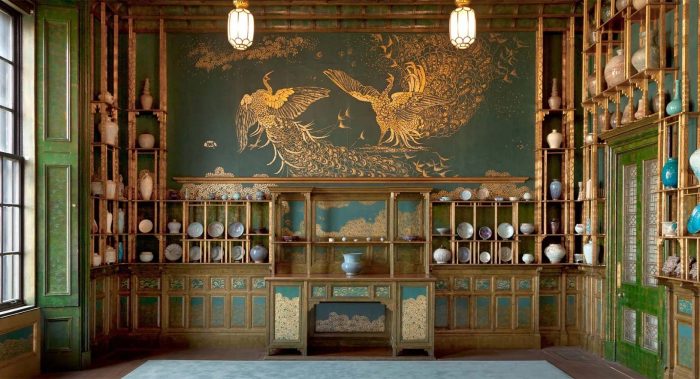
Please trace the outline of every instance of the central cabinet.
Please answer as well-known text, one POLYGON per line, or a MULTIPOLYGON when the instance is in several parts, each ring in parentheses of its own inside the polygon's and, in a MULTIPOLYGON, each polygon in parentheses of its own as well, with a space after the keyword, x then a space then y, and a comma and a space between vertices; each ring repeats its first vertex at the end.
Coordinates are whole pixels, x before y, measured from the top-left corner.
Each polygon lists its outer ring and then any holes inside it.
POLYGON ((269 279, 270 312, 268 334, 268 353, 278 349, 297 349, 306 355, 310 336, 315 341, 384 341, 389 343, 395 355, 406 349, 421 349, 433 356, 434 279, 429 276, 430 264, 430 188, 304 188, 272 188, 271 256, 272 274, 269 279))

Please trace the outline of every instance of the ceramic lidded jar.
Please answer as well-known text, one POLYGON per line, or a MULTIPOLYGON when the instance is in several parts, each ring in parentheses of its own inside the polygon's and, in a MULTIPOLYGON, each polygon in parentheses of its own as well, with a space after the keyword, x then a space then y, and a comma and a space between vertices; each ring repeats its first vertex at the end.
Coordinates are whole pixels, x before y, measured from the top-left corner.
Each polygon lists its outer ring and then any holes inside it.
POLYGON ((167 226, 168 230, 170 234, 176 234, 180 233, 181 228, 182 224, 175 219, 174 219, 168 223, 167 226))
POLYGON ((263 263, 267 260, 268 256, 268 249, 261 245, 256 245, 250 250, 250 254, 251 260, 252 258, 255 263, 263 263))
POLYGON ((645 47, 646 36, 646 32, 642 31, 640 34, 640 48, 631 56, 631 62, 634 68, 638 71, 642 71, 648 69, 654 69, 659 67, 659 59, 660 61, 659 49, 654 42, 654 33, 650 39, 648 47, 649 53, 649 61, 646 60, 646 51, 647 47, 645 47))
POLYGON ((153 188, 154 184, 153 178, 151 174, 148 170, 142 170, 139 174, 139 179, 138 183, 139 191, 143 200, 150 200, 153 192, 153 188))
POLYGON ((451 251, 441 246, 440 248, 436 249, 433 253, 433 257, 436 262, 436 263, 441 264, 449 263, 452 259, 452 255, 451 251))
POLYGON ((554 243, 548 245, 545 249, 545 254, 551 263, 559 263, 564 257, 566 253, 565 248, 560 244, 554 243))
POLYGON ((549 148, 560 148, 563 140, 563 135, 555 129, 553 129, 547 136, 547 141, 549 148))
POLYGON ((522 261, 527 264, 534 262, 535 258, 533 254, 525 253, 522 257, 522 261))
POLYGON ((548 102, 549 108, 553 110, 560 109, 561 104, 562 100, 560 96, 558 95, 557 80, 556 78, 553 78, 552 88, 551 95, 548 100, 548 102))
POLYGON ((664 186, 668 188, 676 188, 678 184, 678 162, 676 158, 670 156, 662 168, 661 173, 661 181, 664 186))
POLYGON ((623 49, 619 48, 615 51, 616 55, 609 60, 606 65, 604 71, 604 75, 608 88, 613 87, 621 83, 625 80, 625 64, 623 52, 623 49))
POLYGON ((562 194, 562 186, 561 182, 557 179, 554 179, 550 182, 549 187, 550 195, 553 201, 554 200, 559 200, 562 194))
POLYGON ((118 124, 111 119, 108 115, 102 124, 102 142, 108 145, 112 145, 113 146, 117 144, 118 134, 119 129, 118 124))
POLYGON ((154 148, 155 144, 155 136, 149 133, 143 133, 138 136, 138 141, 139 147, 147 149, 151 149, 154 148))
POLYGON ((360 273, 362 266, 362 262, 361 260, 363 253, 347 253, 343 254, 344 261, 341 265, 341 269, 346 273, 346 276, 354 276, 360 273))

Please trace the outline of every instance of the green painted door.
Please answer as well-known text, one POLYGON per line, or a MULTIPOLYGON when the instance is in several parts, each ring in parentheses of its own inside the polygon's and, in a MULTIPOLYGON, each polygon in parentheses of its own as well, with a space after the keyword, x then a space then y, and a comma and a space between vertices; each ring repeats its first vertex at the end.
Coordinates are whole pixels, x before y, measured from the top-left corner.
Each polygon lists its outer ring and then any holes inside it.
POLYGON ((614 297, 616 295, 615 316, 615 356, 617 361, 648 377, 660 377, 664 366, 660 361, 662 333, 665 324, 663 311, 664 291, 657 284, 655 278, 657 271, 657 214, 659 171, 656 154, 656 144, 649 145, 627 146, 617 157, 615 170, 615 231, 614 246, 616 253, 614 297))

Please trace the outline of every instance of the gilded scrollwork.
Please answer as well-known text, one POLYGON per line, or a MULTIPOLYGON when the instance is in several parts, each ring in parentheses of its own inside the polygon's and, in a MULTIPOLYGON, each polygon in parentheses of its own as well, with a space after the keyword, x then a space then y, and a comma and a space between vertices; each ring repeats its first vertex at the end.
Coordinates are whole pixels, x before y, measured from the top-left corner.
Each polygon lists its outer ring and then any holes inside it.
POLYGON ((402 340, 407 341, 414 341, 425 340, 427 337, 428 321, 427 317, 428 313, 428 298, 424 295, 420 295, 415 298, 406 299, 402 301, 401 320, 401 332, 402 340))
POLYGON ((299 340, 300 300, 299 302, 299 297, 288 298, 279 292, 275 294, 275 316, 274 335, 276 340, 285 340, 294 341, 299 340))

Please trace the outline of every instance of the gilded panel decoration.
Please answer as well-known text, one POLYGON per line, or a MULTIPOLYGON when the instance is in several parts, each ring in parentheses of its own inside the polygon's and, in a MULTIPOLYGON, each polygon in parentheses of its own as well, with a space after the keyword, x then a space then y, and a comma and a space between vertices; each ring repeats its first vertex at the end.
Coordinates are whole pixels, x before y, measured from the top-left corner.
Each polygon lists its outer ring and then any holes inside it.
POLYGON ((242 290, 246 289, 246 284, 247 280, 244 278, 232 278, 231 281, 231 285, 232 289, 237 290, 242 290))
POLYGON ((185 286, 185 282, 184 278, 171 278, 169 284, 169 289, 172 290, 184 290, 185 286))
POLYGON ((15 330, 0 334, 0 362, 6 362, 14 358, 30 353, 34 351, 34 326, 27 326, 15 330))
POLYGON ((457 278, 459 279, 455 279, 455 290, 469 290, 470 288, 470 279, 468 278, 457 278))
POLYGON ((364 303, 322 302, 315 307, 316 322, 315 325, 315 331, 321 333, 373 333, 384 332, 385 328, 385 305, 378 303, 364 303))
POLYGON ((521 328, 528 329, 532 327, 532 298, 528 296, 521 296, 517 298, 517 328, 521 328))
POLYGON ((219 328, 224 327, 225 302, 225 298, 222 296, 212 296, 210 299, 211 304, 210 305, 211 309, 210 316, 210 322, 209 326, 213 328, 219 328))
POLYGON ((119 289, 122 290, 129 290, 130 288, 130 278, 128 277, 120 277, 119 280, 119 289))
POLYGON ((496 290, 499 291, 507 291, 511 290, 511 280, 509 279, 498 278, 497 280, 496 278, 496 290))
POLYGON ((623 281, 630 283, 636 283, 637 242, 637 164, 625 165, 623 171, 623 229, 623 257, 622 261, 623 271, 623 281))
POLYGON ((555 290, 559 288, 559 278, 555 277, 542 277, 540 281, 540 289, 543 290, 555 290))
POLYGON ((643 314, 643 319, 642 342, 642 346, 647 349, 655 352, 658 351, 658 339, 659 335, 658 326, 658 319, 656 316, 644 313, 643 314))
POLYGON ((225 289, 225 279, 223 278, 211 278, 211 288, 214 289, 225 289))
POLYGON ((266 283, 264 279, 265 278, 253 278, 252 281, 253 285, 253 289, 265 289, 266 287, 266 283))
POLYGON ((274 336, 275 340, 299 341, 300 337, 300 317, 301 313, 300 290, 299 286, 278 286, 274 288, 274 336))
POLYGON ((576 283, 577 282, 576 277, 569 277, 571 276, 567 277, 567 289, 570 289, 575 290, 577 286, 576 283))
POLYGON ((332 297, 370 297, 369 287, 365 286, 333 286, 332 291, 332 297))
POLYGON ((676 332, 678 340, 677 345, 677 363, 680 365, 693 370, 694 357, 693 334, 693 327, 689 324, 682 322, 678 322, 676 332))
POLYGON ((195 33, 170 35, 168 63, 174 77, 183 78, 169 85, 173 117, 173 149, 190 153, 174 155, 172 165, 180 171, 179 176, 201 176, 200 156, 221 163, 228 170, 247 176, 266 174, 293 177, 412 177, 476 176, 490 168, 469 161, 475 151, 489 164, 504 166, 513 161, 526 162, 517 167, 525 174, 533 171, 531 156, 532 130, 514 130, 504 128, 532 110, 525 93, 534 86, 533 49, 534 35, 518 33, 484 33, 470 49, 469 59, 446 43, 441 33, 370 34, 364 33, 337 33, 263 34, 255 45, 256 53, 230 54, 225 42, 203 37, 195 33), (227 125, 202 135, 188 126, 196 124, 197 116, 183 110, 188 108, 205 109, 208 104, 219 111, 208 115, 211 125, 227 125), (496 152, 504 149, 512 152, 507 161, 496 152), (207 141, 216 141, 217 149, 208 148, 207 141), (231 93, 226 98, 211 95, 220 92, 231 93), (508 102, 497 101, 507 96, 515 99, 508 102), (239 82, 240 77, 248 78, 244 87, 239 82), (486 121, 492 128, 479 128, 486 121), (498 139, 507 131, 509 139, 498 139), (293 62, 310 62, 314 64, 289 64, 293 62), (460 141, 459 146, 445 142, 460 141), (287 54, 291 45, 295 54, 287 54), (483 146, 496 146, 500 149, 490 149, 483 146))
POLYGON ((511 328, 512 318, 512 306, 510 297, 497 297, 496 302, 496 328, 511 328))
POLYGON ((692 316, 693 312, 693 304, 692 300, 688 299, 678 298, 677 306, 678 312, 678 313, 689 316, 692 316))
POLYGON ((401 339, 404 341, 419 341, 427 339, 428 333, 428 292, 426 287, 417 287, 401 286, 401 339))
POLYGON ((391 291, 389 286, 376 286, 375 289, 375 297, 378 298, 390 298, 391 296, 391 291))
POLYGON ((204 281, 203 279, 199 278, 192 278, 190 284, 191 289, 204 289, 205 286, 204 281))
POLYGON ((637 340, 637 314, 636 310, 624 307, 623 308, 623 340, 624 340, 630 343, 635 344, 637 340))
POLYGON ((490 288, 491 280, 489 279, 479 278, 481 279, 476 279, 476 284, 475 286, 477 291, 482 291, 489 290, 490 288))
POLYGON ((518 282, 517 286, 518 290, 523 291, 528 291, 532 289, 532 280, 530 279, 518 279, 517 284, 518 282))
POLYGON ((644 236, 643 244, 644 258, 643 256, 644 265, 643 280, 645 285, 650 286, 657 286, 656 276, 658 273, 658 248, 656 243, 656 239, 658 234, 657 220, 658 192, 659 172, 657 159, 644 161, 644 182, 645 190, 644 195, 645 199, 643 212, 644 216, 644 236))
POLYGON ((160 289, 160 278, 139 278, 139 289, 145 290, 150 289, 156 290, 160 289))
POLYGON ((442 291, 447 290, 449 290, 449 281, 446 279, 438 279, 436 282, 436 290, 442 291))
POLYGON ((320 286, 313 286, 312 289, 312 297, 315 298, 325 298, 327 294, 327 291, 326 286, 322 285, 320 286))
POLYGON ((488 296, 476 296, 476 328, 491 328, 491 298, 488 296))

